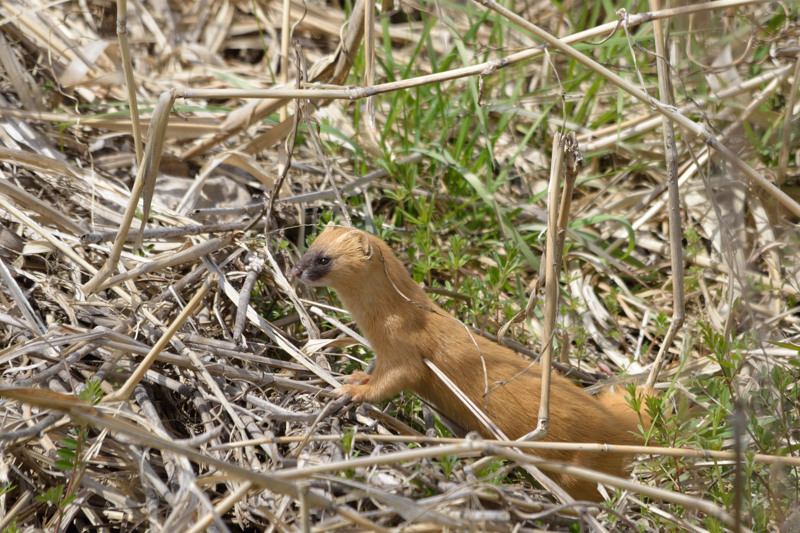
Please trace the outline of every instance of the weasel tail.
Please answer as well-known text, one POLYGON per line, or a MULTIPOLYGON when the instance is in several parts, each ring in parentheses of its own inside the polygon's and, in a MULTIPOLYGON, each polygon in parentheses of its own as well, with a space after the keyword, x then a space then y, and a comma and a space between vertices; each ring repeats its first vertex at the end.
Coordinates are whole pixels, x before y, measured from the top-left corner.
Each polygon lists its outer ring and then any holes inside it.
MULTIPOLYGON (((491 435, 469 410, 423 362, 426 357, 446 374, 510 439, 516 440, 536 428, 541 386, 541 367, 528 362, 510 350, 478 335, 471 335, 466 328, 430 300, 420 286, 414 282, 387 244, 362 230, 328 226, 291 271, 305 285, 332 287, 375 350, 376 367, 371 375, 360 372, 351 375, 338 394, 351 394, 353 401, 379 402, 405 390, 412 391, 434 405, 452 420, 468 431, 476 431, 488 439, 491 435)), ((586 393, 566 378, 553 374, 551 379, 550 420, 546 441, 596 443, 627 445, 644 444, 637 436, 641 422, 649 426, 649 419, 643 419, 628 406, 624 393, 606 391, 596 398, 586 393)), ((625 478, 630 457, 616 453, 536 450, 535 455, 625 478)), ((566 476, 552 475, 575 499, 595 501, 601 499, 595 484, 566 476)))

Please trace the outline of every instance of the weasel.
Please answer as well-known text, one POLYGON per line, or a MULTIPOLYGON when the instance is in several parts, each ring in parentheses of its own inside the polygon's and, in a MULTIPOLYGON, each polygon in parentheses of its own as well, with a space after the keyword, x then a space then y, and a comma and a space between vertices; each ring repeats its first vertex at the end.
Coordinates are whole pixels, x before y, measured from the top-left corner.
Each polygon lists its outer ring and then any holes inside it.
MULTIPOLYGON (((354 402, 376 402, 387 399, 404 390, 410 390, 431 403, 464 429, 492 438, 491 434, 423 361, 426 357, 448 376, 513 441, 536 429, 541 387, 541 367, 530 363, 509 349, 469 332, 464 326, 430 300, 386 243, 376 237, 357 229, 335 227, 329 224, 292 269, 293 275, 307 285, 332 287, 377 354, 373 374, 357 372, 349 376, 345 385, 337 390, 338 395, 350 394, 354 402), (490 392, 485 395, 483 354, 490 392)), ((634 434, 639 432, 640 416, 627 405, 623 395, 609 392, 593 397, 564 377, 555 374, 551 376, 550 421, 545 441, 597 443, 624 445, 642 444, 634 434)), ((534 454, 543 458, 557 460, 623 477, 630 457, 614 453, 549 450, 535 450, 534 454)), ((598 501, 601 497, 595 484, 567 476, 551 475, 574 499, 598 501)))

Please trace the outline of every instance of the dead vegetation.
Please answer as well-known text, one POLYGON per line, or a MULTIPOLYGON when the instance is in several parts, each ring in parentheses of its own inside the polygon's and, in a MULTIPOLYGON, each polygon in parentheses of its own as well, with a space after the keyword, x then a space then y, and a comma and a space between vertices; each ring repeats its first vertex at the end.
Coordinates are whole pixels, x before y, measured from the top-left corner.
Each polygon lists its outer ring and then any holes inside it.
POLYGON ((0 367, 3 377, 0 531, 398 530, 409 531, 659 530, 792 529, 798 500, 798 257, 799 34, 797 5, 733 0, 672 6, 649 5, 655 16, 606 12, 606 3, 536 1, 510 6, 406 1, 365 9, 365 3, 196 1, 183 3, 4 0, 0 3, 0 367), (446 431, 429 407, 408 395, 379 407, 335 401, 332 391, 369 351, 334 299, 294 286, 287 272, 320 222, 334 216, 388 238, 447 309, 490 337, 494 331, 525 357, 538 357, 544 338, 555 338, 554 364, 596 390, 615 375, 651 376, 663 395, 661 422, 649 436, 650 451, 629 480, 601 479, 614 503, 588 507, 538 488, 531 477, 565 465, 541 465, 498 442, 437 438, 446 431), (560 285, 546 289, 562 299, 544 314, 538 264, 545 246, 550 143, 561 129, 575 132, 587 162, 561 224, 566 241, 560 285), (663 115, 674 128, 675 153, 665 160, 663 115), (686 326, 668 326, 684 301, 686 326), (543 49, 538 28, 560 40, 543 49), (670 178, 679 194, 677 208, 668 204, 670 178), (671 63, 657 72, 655 57, 668 55, 671 63))

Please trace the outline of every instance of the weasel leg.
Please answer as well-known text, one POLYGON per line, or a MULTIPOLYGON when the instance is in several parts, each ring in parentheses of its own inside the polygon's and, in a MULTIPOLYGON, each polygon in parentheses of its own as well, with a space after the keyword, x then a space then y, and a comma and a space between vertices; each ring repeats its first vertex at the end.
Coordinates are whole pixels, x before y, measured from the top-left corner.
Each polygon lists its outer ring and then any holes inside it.
POLYGON ((366 372, 355 372, 351 374, 345 378, 345 384, 354 384, 358 385, 365 384, 369 382, 371 378, 370 374, 364 373, 366 372))
MULTIPOLYGON (((414 380, 413 374, 405 367, 396 366, 387 369, 379 364, 366 383, 354 384, 349 380, 350 384, 346 384, 336 390, 336 394, 340 397, 347 393, 351 394, 353 401, 374 403, 391 397, 403 390, 412 387, 414 380)), ((350 377, 361 378, 360 373, 356 373, 350 377)))
POLYGON ((365 401, 365 395, 368 394, 369 386, 367 385, 344 385, 334 391, 338 399, 347 394, 351 395, 351 400, 355 403, 360 403, 365 401))

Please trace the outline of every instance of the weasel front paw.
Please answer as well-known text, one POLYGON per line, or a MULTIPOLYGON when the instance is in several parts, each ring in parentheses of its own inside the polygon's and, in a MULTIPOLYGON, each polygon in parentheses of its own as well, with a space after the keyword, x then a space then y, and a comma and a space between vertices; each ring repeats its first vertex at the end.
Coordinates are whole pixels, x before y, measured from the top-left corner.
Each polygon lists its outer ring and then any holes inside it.
POLYGON ((364 401, 364 396, 368 390, 368 385, 344 385, 334 391, 338 399, 339 398, 348 394, 351 396, 351 400, 355 403, 360 403, 364 401))
POLYGON ((364 372, 355 372, 346 377, 344 381, 347 384, 351 384, 360 385, 367 384, 370 380, 371 376, 364 372))

